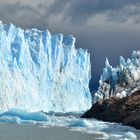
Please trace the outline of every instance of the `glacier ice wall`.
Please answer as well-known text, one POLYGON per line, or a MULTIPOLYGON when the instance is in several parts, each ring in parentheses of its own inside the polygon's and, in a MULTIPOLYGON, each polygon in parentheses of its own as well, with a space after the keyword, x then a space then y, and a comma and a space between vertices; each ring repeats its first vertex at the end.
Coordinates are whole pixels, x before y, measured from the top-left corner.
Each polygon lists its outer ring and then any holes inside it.
POLYGON ((112 97, 111 96, 125 97, 124 96, 130 95, 135 91, 139 89, 140 89, 140 52, 138 49, 137 51, 133 51, 132 54, 131 59, 127 59, 127 62, 121 55, 120 58, 120 62, 118 66, 114 68, 110 65, 108 60, 106 57, 105 68, 103 69, 103 73, 101 76, 99 83, 100 85, 97 92, 93 95, 93 102, 95 102, 100 99, 112 97))
POLYGON ((0 23, 0 110, 6 110, 10 108, 17 108, 26 110, 31 111, 41 111, 39 110, 47 111, 64 112, 77 111, 81 111, 86 110, 91 107, 91 95, 89 89, 89 81, 91 76, 90 57, 89 53, 85 50, 81 49, 75 49, 75 39, 72 35, 64 36, 61 34, 52 35, 48 30, 42 31, 35 29, 28 30, 24 30, 13 25, 14 24, 7 25, 0 23))

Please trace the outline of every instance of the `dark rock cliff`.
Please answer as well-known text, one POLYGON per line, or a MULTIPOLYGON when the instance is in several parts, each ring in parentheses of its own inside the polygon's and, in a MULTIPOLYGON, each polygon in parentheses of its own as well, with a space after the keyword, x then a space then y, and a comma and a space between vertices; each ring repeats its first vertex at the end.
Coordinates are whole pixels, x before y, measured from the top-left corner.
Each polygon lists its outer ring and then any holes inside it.
POLYGON ((132 126, 138 129, 140 129, 140 91, 137 91, 132 94, 132 95, 122 98, 123 99, 116 97, 112 97, 108 99, 104 99, 99 101, 93 105, 89 111, 87 111, 83 116, 82 114, 82 118, 94 118, 105 121, 115 122, 122 123, 122 124, 132 126))

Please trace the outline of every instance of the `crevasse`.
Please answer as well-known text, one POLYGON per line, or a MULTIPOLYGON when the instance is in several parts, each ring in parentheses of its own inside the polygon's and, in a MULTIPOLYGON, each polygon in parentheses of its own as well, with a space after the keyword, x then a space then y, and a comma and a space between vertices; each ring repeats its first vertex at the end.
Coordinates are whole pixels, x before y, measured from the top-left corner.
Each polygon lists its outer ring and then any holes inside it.
POLYGON ((72 35, 64 36, 61 34, 52 35, 48 30, 42 31, 35 29, 28 30, 24 30, 13 25, 14 24, 7 25, 0 23, 0 109, 4 111, 11 108, 15 108, 22 109, 30 111, 51 111, 60 112, 81 111, 89 109, 91 106, 91 95, 89 89, 89 81, 91 77, 90 55, 86 50, 80 49, 75 49, 75 39, 72 35))

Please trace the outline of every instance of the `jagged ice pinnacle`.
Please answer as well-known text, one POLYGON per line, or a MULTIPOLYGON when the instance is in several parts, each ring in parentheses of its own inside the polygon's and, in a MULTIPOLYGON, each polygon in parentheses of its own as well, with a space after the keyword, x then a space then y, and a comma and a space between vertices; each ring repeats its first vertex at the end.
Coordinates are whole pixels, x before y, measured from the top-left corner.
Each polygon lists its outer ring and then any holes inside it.
POLYGON ((17 108, 26 110, 31 111, 41 111, 39 110, 48 111, 64 112, 77 111, 81 111, 89 109, 91 106, 91 95, 89 89, 89 81, 91 77, 90 57, 89 53, 85 50, 81 49, 75 49, 75 39, 72 35, 64 36, 61 34, 52 35, 48 30, 42 31, 35 29, 28 30, 24 30, 13 25, 14 24, 5 25, 0 22, 0 110, 7 110, 11 108, 17 108))
POLYGON ((127 59, 127 62, 121 55, 120 58, 120 62, 118 66, 114 68, 110 65, 108 59, 106 59, 105 63, 105 67, 103 70, 103 74, 101 75, 100 82, 99 80, 100 85, 97 92, 94 94, 93 101, 94 103, 98 100, 105 98, 108 98, 112 96, 124 97, 130 95, 137 90, 140 90, 140 52, 138 49, 137 51, 133 51, 131 58, 132 59, 127 59))

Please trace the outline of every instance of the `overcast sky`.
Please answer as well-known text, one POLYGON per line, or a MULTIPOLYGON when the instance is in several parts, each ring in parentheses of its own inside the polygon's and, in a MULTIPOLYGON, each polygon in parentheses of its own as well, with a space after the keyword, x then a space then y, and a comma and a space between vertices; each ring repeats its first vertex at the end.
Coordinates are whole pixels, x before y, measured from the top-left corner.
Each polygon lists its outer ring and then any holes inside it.
POLYGON ((23 28, 29 28, 36 27, 40 29, 49 29, 51 33, 56 33, 60 32, 66 34, 73 34, 76 38, 76 48, 80 48, 79 47, 88 49, 91 55, 92 71, 92 81, 90 85, 92 90, 97 84, 104 65, 105 57, 109 58, 111 65, 116 66, 118 63, 120 54, 126 58, 130 57, 132 50, 136 50, 140 49, 140 0, 0 0, 0 19, 5 23, 12 23, 23 28))

